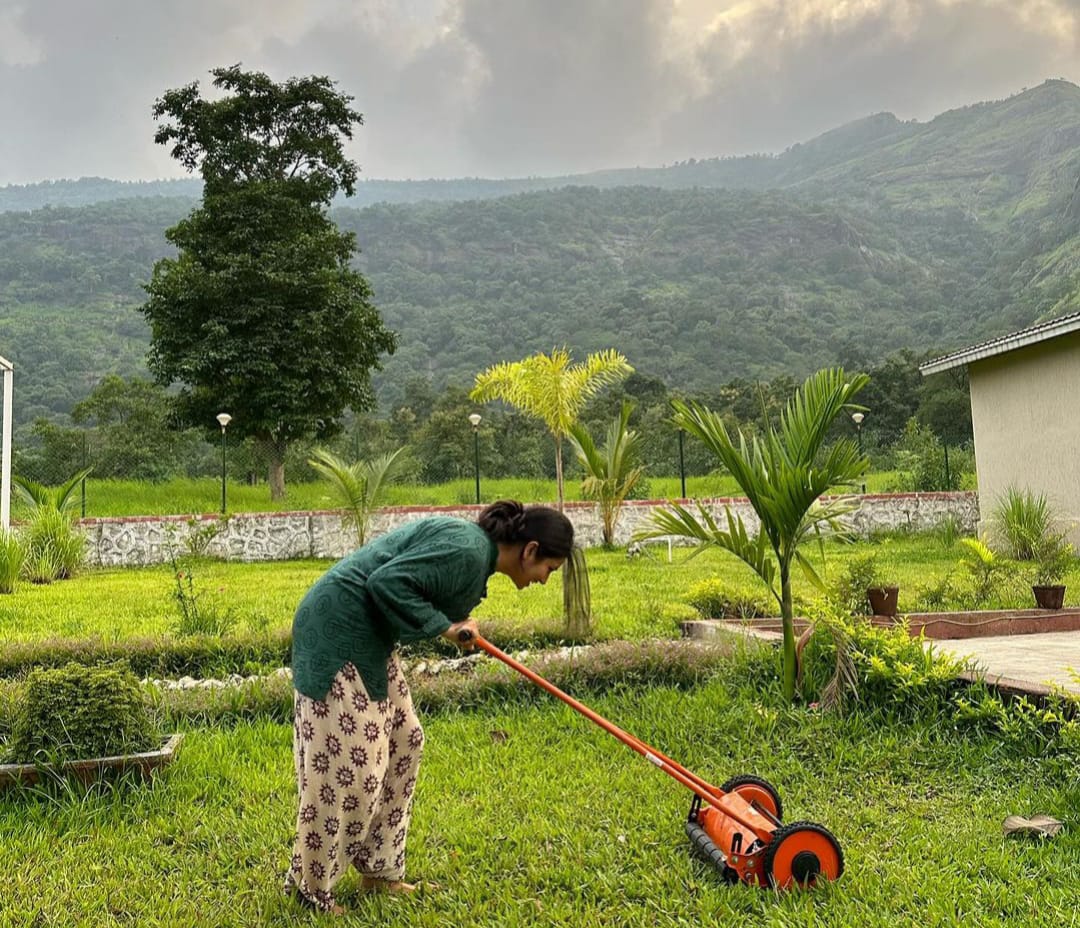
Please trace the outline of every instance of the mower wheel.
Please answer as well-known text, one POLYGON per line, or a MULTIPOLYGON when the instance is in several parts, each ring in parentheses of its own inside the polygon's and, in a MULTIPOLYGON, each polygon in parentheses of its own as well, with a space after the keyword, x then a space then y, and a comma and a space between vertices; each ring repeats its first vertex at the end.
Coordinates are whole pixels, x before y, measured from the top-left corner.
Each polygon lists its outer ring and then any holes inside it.
POLYGON ((778 824, 782 819, 782 802, 776 789, 767 780, 751 775, 739 775, 731 778, 719 787, 725 793, 733 792, 746 801, 755 805, 773 818, 778 824))
POLYGON ((843 854, 835 837, 824 827, 815 823, 805 821, 792 823, 778 828, 764 851, 762 860, 763 874, 774 888, 785 889, 793 886, 808 887, 813 885, 820 879, 832 881, 840 877, 844 868, 843 854))

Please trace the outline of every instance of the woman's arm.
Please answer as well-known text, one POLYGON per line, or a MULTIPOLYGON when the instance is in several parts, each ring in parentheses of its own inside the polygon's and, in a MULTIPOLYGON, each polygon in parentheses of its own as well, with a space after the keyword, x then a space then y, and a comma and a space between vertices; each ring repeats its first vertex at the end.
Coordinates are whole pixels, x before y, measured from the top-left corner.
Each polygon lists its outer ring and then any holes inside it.
POLYGON ((393 627, 402 642, 441 635, 451 627, 451 621, 433 602, 460 603, 461 611, 467 613, 476 603, 464 601, 477 585, 480 573, 484 570, 471 551, 452 546, 444 548, 426 548, 400 554, 376 569, 367 577, 366 588, 381 613, 393 627))

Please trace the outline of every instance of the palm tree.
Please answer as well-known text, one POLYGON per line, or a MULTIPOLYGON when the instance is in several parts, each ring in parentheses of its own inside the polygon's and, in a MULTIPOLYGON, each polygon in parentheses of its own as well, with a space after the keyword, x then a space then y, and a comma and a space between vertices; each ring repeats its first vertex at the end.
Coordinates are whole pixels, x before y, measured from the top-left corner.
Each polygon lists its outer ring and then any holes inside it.
POLYGON ((717 525, 711 514, 698 504, 699 518, 677 504, 653 517, 653 527, 638 537, 683 536, 726 549, 747 563, 766 584, 780 605, 783 625, 783 689, 785 697, 793 700, 797 669, 790 576, 792 564, 797 562, 809 579, 821 588, 821 579, 799 548, 811 533, 818 533, 824 524, 836 528, 838 518, 856 508, 850 501, 839 499, 822 502, 819 498, 836 486, 853 486, 869 464, 851 439, 842 439, 825 449, 824 442, 831 423, 843 412, 853 407, 851 400, 870 380, 865 374, 846 375, 842 368, 819 370, 794 393, 781 416, 778 430, 768 423, 761 438, 736 429, 732 437, 719 415, 698 404, 674 401, 674 423, 702 441, 733 475, 757 516, 759 525, 752 535, 741 517, 726 508, 726 529, 717 525))
POLYGON ((91 472, 93 468, 86 468, 78 472, 58 487, 52 488, 17 474, 12 475, 12 481, 16 490, 25 503, 34 511, 49 510, 66 513, 73 508, 77 500, 75 489, 91 472))
POLYGON ((359 461, 350 465, 328 450, 316 449, 308 464, 329 481, 345 511, 344 522, 354 528, 359 546, 364 544, 371 513, 378 507, 382 490, 399 475, 403 448, 368 461, 359 461))
POLYGON ((608 426, 604 445, 598 449, 588 431, 578 422, 570 429, 570 439, 579 462, 587 473, 582 485, 585 496, 596 500, 601 512, 603 541, 606 546, 614 544, 615 528, 623 502, 644 475, 645 467, 638 463, 641 443, 639 432, 628 428, 628 421, 633 407, 629 401, 623 400, 620 412, 608 426))
POLYGON ((585 403, 604 386, 617 382, 634 371, 625 357, 613 349, 589 355, 583 364, 572 365, 567 349, 554 349, 550 355, 539 353, 520 361, 499 363, 477 375, 470 397, 477 402, 501 400, 544 422, 555 440, 558 507, 562 511, 564 499, 562 441, 569 433, 585 403))
MULTIPOLYGON (((619 381, 634 371, 623 355, 612 349, 589 355, 583 364, 572 365, 567 349, 554 349, 550 355, 539 353, 521 361, 500 363, 477 375, 470 397, 476 401, 501 400, 546 423, 555 441, 558 508, 562 512, 564 504, 564 485, 561 442, 569 433, 585 403, 604 386, 619 381)), ((563 571, 564 615, 564 631, 568 638, 579 639, 587 636, 591 622, 591 604, 587 569, 582 549, 576 546, 563 571)))

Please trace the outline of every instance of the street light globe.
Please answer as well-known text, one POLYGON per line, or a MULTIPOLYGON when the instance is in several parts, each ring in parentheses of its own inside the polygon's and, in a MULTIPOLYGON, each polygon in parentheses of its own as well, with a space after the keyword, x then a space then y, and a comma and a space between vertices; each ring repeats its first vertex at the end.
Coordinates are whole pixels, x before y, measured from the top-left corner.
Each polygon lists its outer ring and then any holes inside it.
POLYGON ((854 412, 851 416, 856 425, 860 427, 865 417, 864 413, 860 412, 854 412))
POLYGON ((216 419, 219 423, 223 431, 231 421, 232 418, 230 414, 223 412, 217 415, 216 419))
POLYGON ((481 414, 477 413, 473 413, 468 416, 468 420, 471 424, 473 428, 478 428, 480 421, 481 423, 482 418, 481 414))

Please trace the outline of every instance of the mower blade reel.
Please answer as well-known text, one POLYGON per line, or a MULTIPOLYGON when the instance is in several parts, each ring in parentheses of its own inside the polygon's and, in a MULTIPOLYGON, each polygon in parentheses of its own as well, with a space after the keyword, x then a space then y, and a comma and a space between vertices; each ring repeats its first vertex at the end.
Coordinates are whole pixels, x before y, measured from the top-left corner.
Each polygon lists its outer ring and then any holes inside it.
POLYGON ((718 870, 725 881, 733 884, 738 882, 739 878, 737 872, 727 865, 725 856, 700 825, 692 821, 688 821, 685 825, 685 830, 695 851, 705 860, 710 863, 718 870))

